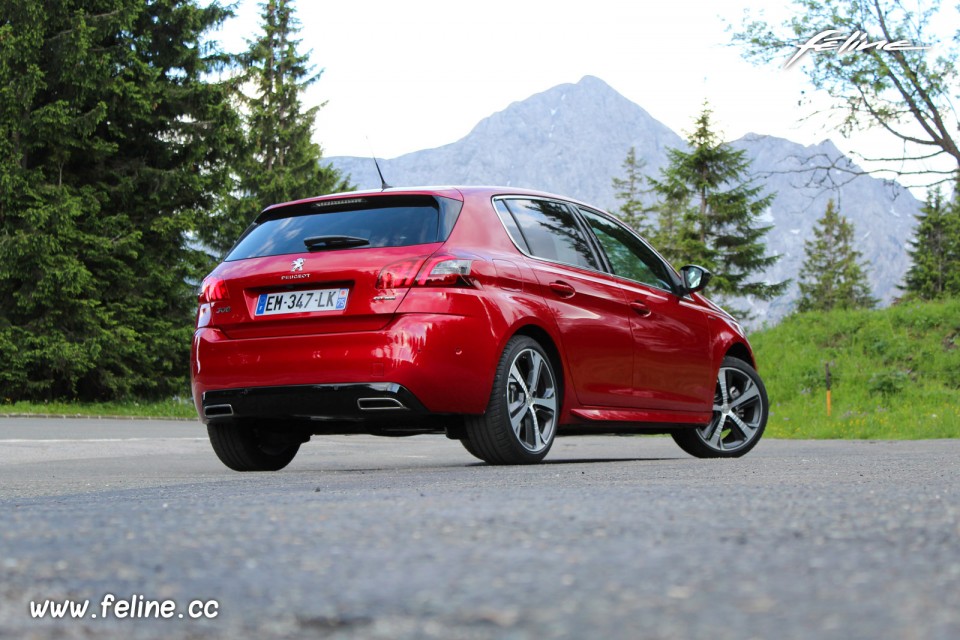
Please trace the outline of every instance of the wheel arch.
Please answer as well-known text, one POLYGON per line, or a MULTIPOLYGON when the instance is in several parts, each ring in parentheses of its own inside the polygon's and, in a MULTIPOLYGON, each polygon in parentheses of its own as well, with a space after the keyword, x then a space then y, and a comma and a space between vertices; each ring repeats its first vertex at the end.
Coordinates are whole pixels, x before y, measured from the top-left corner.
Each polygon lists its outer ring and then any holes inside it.
POLYGON ((565 400, 566 388, 566 374, 565 363, 556 342, 547 330, 540 326, 532 323, 519 326, 507 340, 518 335, 526 336, 538 342, 548 355, 557 377, 557 383, 561 391, 560 396, 561 401, 560 414, 568 404, 565 400))
POLYGON ((735 357, 749 364, 755 369, 757 368, 754 356, 750 348, 746 344, 739 342, 735 342, 729 346, 724 355, 724 357, 735 357))

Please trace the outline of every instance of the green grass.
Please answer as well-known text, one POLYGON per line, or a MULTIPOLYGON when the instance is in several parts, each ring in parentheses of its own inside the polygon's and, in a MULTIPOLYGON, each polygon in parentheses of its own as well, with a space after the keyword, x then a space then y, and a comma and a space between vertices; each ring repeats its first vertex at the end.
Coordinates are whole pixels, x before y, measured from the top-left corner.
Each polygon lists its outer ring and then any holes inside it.
POLYGON ((190 398, 174 398, 163 401, 139 401, 96 403, 62 402, 46 402, 42 403, 20 402, 0 404, 0 414, 58 415, 95 417, 100 416, 150 418, 182 418, 197 419, 196 410, 190 398))
POLYGON ((874 311, 844 311, 793 315, 774 327, 750 336, 771 401, 771 416, 766 433, 768 437, 791 438, 898 439, 960 438, 960 299, 936 303, 911 303, 874 311), (824 363, 830 362, 832 375, 832 415, 827 417, 824 363))

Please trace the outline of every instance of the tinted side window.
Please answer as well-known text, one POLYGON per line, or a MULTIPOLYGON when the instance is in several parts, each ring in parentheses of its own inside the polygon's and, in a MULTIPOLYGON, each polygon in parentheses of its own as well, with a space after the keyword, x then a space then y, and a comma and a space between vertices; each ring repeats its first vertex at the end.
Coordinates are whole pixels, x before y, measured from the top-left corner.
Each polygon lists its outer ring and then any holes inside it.
POLYGON ((580 210, 605 252, 615 275, 651 286, 669 291, 673 290, 670 270, 656 254, 625 228, 592 211, 581 209, 580 210))
POLYGON ((511 199, 497 200, 496 207, 508 231, 517 245, 527 250, 531 255, 548 260, 598 270, 598 264, 586 238, 571 211, 561 203, 535 199, 511 199))

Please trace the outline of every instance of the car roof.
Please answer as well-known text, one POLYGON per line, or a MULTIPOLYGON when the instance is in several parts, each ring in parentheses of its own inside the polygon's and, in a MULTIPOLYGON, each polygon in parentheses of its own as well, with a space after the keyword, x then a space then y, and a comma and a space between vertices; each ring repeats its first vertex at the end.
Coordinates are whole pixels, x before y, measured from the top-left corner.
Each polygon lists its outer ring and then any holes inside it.
POLYGON ((534 189, 503 186, 458 185, 456 186, 434 186, 390 187, 386 189, 374 189, 335 193, 276 204, 267 207, 265 211, 285 206, 355 197, 370 197, 396 195, 434 195, 461 200, 470 197, 522 196, 546 198, 561 200, 603 211, 595 205, 591 205, 571 197, 534 189))

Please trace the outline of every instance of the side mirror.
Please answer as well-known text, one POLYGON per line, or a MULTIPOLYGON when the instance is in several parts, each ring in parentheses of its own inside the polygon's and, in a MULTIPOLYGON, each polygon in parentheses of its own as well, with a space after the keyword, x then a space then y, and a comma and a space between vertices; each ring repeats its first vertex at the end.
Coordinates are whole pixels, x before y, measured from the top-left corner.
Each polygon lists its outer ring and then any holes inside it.
POLYGON ((681 272, 684 288, 684 294, 692 293, 700 291, 704 289, 712 278, 712 273, 702 267, 694 265, 688 265, 681 268, 681 272))

